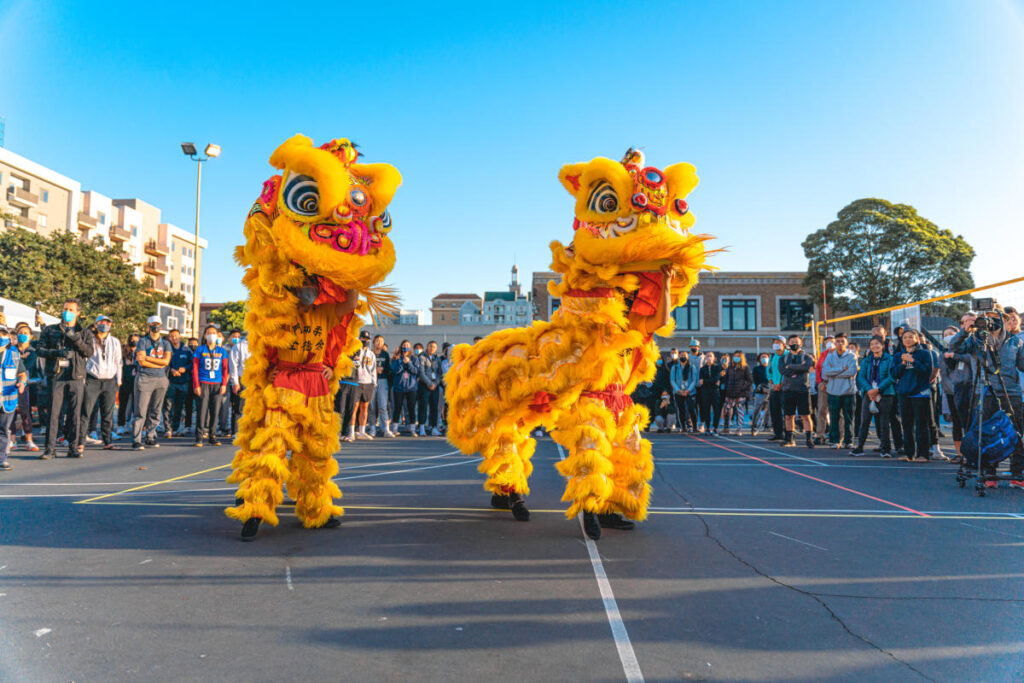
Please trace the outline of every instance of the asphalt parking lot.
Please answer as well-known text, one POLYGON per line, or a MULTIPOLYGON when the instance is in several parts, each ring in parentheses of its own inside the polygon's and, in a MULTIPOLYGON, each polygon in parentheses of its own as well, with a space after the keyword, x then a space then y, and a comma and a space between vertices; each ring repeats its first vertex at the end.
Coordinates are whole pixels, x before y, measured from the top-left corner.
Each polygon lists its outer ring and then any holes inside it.
POLYGON ((239 525, 222 514, 234 490, 225 481, 232 447, 194 449, 182 438, 142 452, 87 450, 85 459, 40 461, 19 450, 12 454, 13 471, 0 474, 0 673, 2 681, 177 680, 541 681, 688 680, 1008 681, 1024 679, 1024 492, 1001 487, 982 499, 956 486, 953 466, 851 458, 843 451, 777 448, 762 438, 655 435, 655 491, 650 519, 631 532, 606 530, 598 544, 586 541, 577 520, 564 519, 556 444, 543 437, 536 452, 530 523, 516 522, 508 511, 491 510, 473 459, 460 455, 441 438, 381 440, 345 445, 339 456, 346 512, 338 530, 304 530, 286 509, 280 527, 263 529, 254 544, 238 541, 239 525))

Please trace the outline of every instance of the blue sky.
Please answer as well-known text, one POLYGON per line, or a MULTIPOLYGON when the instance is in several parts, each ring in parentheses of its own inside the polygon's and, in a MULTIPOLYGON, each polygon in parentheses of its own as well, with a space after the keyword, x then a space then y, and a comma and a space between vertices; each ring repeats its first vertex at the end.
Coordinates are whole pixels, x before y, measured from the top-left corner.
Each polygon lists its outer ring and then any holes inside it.
POLYGON ((1024 274, 1017 246, 1024 204, 1024 10, 1018 0, 889 2, 528 3, 248 3, 244 14, 237 3, 102 3, 1 0, 0 5, 0 113, 7 121, 7 147, 113 197, 139 197, 163 209, 165 221, 193 228, 195 169, 177 147, 181 141, 222 144, 224 155, 204 168, 202 235, 211 242, 203 271, 203 300, 243 299, 239 270, 230 258, 247 211, 271 170, 266 160, 277 144, 298 131, 320 142, 343 135, 359 142, 368 159, 397 165, 405 179, 391 207, 399 262, 391 277, 409 308, 426 308, 435 293, 503 288, 514 258, 525 275, 549 267, 549 241, 571 239, 572 201, 556 180, 560 165, 599 156, 618 158, 628 146, 644 146, 651 164, 695 163, 702 182, 689 199, 699 230, 716 235, 716 246, 729 248, 713 262, 725 270, 803 270, 807 265, 799 242, 853 199, 872 195, 915 205, 923 216, 966 237, 979 251, 973 269, 979 284, 1024 274))

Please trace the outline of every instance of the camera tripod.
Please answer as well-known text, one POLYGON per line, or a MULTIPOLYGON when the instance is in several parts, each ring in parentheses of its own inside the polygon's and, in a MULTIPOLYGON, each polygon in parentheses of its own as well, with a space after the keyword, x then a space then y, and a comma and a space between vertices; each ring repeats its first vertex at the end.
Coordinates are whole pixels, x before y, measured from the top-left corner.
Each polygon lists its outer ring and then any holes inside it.
POLYGON ((996 398, 998 408, 1002 410, 1005 402, 1005 411, 1011 421, 1018 443, 1021 439, 1014 417, 1013 406, 1007 395, 1005 381, 1000 371, 998 354, 991 344, 991 335, 987 331, 971 332, 980 348, 976 346, 969 352, 974 366, 974 373, 971 400, 972 410, 976 410, 975 419, 978 438, 978 447, 977 460, 973 469, 967 463, 966 457, 962 457, 956 476, 957 485, 964 489, 968 480, 975 479, 974 491, 977 496, 982 497, 986 496, 985 481, 1012 480, 1012 476, 995 473, 986 475, 983 471, 983 425, 985 388, 989 388, 989 375, 995 375, 998 379, 1002 391, 996 398))

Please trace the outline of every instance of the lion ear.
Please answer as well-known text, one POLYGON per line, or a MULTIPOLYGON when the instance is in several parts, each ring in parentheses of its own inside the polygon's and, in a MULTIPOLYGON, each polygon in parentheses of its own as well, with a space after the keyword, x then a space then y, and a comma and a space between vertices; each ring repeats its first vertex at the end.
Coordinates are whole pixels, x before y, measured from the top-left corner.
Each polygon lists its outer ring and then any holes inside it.
POLYGON ((392 165, 385 163, 378 163, 360 164, 356 163, 351 165, 350 170, 353 176, 368 186, 373 200, 373 204, 370 210, 370 215, 379 215, 387 208, 402 180, 400 172, 392 165))
POLYGON ((583 174, 587 167, 587 163, 576 163, 563 166, 559 172, 558 178, 567 191, 574 197, 578 197, 583 188, 582 179, 583 174))
POLYGON ((671 165, 664 170, 664 174, 669 197, 670 201, 678 198, 683 199, 696 187, 699 182, 695 167, 692 164, 683 162, 671 165))
POLYGON ((281 169, 285 168, 290 156, 296 150, 312 148, 313 144, 310 138, 301 134, 297 134, 284 142, 274 151, 269 160, 270 165, 276 168, 281 169))

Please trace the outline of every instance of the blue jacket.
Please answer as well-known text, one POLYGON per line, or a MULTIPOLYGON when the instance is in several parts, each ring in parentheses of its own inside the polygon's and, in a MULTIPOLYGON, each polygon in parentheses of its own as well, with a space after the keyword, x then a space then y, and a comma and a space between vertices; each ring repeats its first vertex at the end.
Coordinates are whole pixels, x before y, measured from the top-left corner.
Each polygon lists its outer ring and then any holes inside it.
POLYGON ((699 371, 692 362, 684 364, 680 362, 677 362, 672 365, 670 372, 670 382, 673 395, 681 391, 685 390, 689 391, 691 395, 695 395, 699 371), (684 378, 684 370, 688 371, 688 376, 684 378))
MULTIPOLYGON (((895 382, 891 374, 893 357, 883 351, 879 365, 878 380, 878 388, 882 395, 891 396, 896 395, 895 382)), ((870 354, 861 360, 857 378, 857 387, 863 394, 872 389, 871 382, 869 376, 874 354, 870 354)))
POLYGON ((414 356, 407 360, 401 357, 392 361, 391 365, 393 374, 394 382, 393 388, 395 392, 408 392, 417 391, 418 385, 418 378, 420 370, 417 358, 414 356))
POLYGON ((906 368, 900 355, 892 357, 891 376, 897 381, 895 390, 898 396, 913 396, 930 391, 930 379, 933 368, 933 357, 931 351, 918 346, 912 355, 914 360, 912 369, 906 368))

